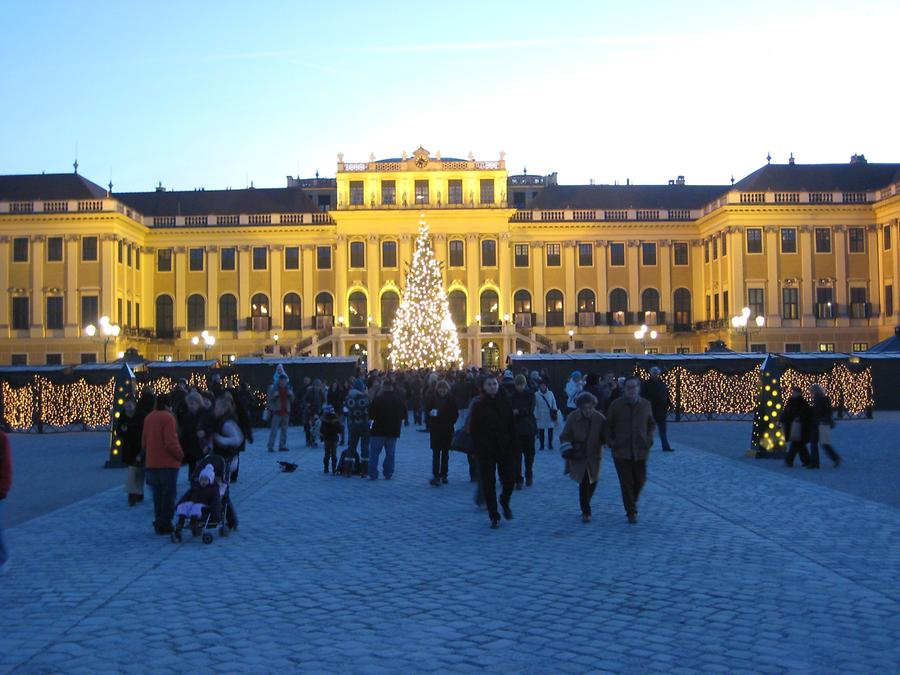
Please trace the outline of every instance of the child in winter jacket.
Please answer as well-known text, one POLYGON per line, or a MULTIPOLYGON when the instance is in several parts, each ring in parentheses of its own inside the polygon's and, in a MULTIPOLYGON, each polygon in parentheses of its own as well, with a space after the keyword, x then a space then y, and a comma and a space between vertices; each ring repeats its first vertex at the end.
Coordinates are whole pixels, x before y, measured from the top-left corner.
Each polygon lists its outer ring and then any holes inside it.
POLYGON ((181 541, 181 532, 184 527, 186 518, 190 519, 190 528, 194 536, 198 536, 200 532, 199 520, 202 515, 203 509, 208 509, 211 521, 219 522, 221 515, 221 505, 220 490, 215 479, 215 469, 211 464, 207 464, 201 471, 196 482, 191 487, 180 499, 176 508, 177 521, 175 529, 175 539, 181 541))
POLYGON ((325 405, 323 409, 323 414, 320 421, 320 433, 324 446, 324 455, 323 459, 324 469, 324 473, 329 473, 329 462, 330 460, 332 474, 336 471, 337 463, 337 456, 336 449, 338 444, 338 440, 343 431, 343 426, 341 421, 332 405, 325 405))

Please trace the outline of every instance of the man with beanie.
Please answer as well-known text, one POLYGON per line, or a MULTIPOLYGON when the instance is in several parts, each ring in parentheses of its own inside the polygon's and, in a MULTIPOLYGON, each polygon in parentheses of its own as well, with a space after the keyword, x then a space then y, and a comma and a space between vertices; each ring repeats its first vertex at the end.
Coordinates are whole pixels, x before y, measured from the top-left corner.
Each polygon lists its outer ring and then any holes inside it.
POLYGON ((378 462, 381 450, 385 449, 385 458, 383 466, 383 474, 385 479, 390 479, 394 470, 394 457, 397 438, 401 435, 401 427, 407 415, 405 402, 394 390, 394 382, 390 379, 385 379, 382 386, 381 391, 371 404, 369 415, 372 420, 371 436, 368 455, 369 461, 368 467, 370 480, 376 480, 379 475, 378 462))
POLYGON ((4 432, 0 431, 0 575, 6 574, 9 569, 9 558, 2 532, 2 519, 5 500, 10 490, 12 481, 12 461, 11 450, 8 438, 4 432))

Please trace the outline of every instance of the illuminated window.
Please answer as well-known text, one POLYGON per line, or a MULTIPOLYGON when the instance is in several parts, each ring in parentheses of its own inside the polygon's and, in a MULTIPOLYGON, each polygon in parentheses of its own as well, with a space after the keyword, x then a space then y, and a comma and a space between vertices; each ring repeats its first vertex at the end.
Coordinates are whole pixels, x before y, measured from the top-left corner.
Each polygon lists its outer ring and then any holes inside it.
POLYGON ((561 245, 558 243, 550 243, 546 245, 546 267, 559 267, 561 264, 561 245))
POLYGON ((514 314, 529 314, 532 312, 531 303, 531 294, 526 290, 517 290, 513 298, 514 314))
POLYGON ((499 301, 497 293, 490 288, 482 292, 480 299, 480 305, 481 323, 488 326, 495 325, 499 325, 499 301))
POLYGON ((831 353, 835 351, 835 347, 834 343, 830 342, 823 342, 818 344, 818 352, 824 352, 831 353))
POLYGON ((816 318, 823 319, 829 319, 834 318, 835 312, 833 293, 832 287, 816 287, 816 318))
POLYGON ((518 268, 525 268, 529 266, 529 244, 514 244, 514 266, 518 268))
POLYGON ((561 291, 554 289, 546 293, 546 326, 551 327, 560 327, 564 325, 564 299, 561 291))
POLYGON ((284 328, 287 330, 300 330, 302 327, 302 309, 300 296, 296 293, 291 292, 285 295, 283 301, 283 316, 284 328))
POLYGON ((795 287, 786 287, 782 289, 782 315, 784 319, 799 319, 799 289, 795 287))
POLYGON ((368 318, 367 299, 365 294, 359 291, 356 291, 350 294, 348 301, 349 328, 366 328, 368 318))
POLYGON ((298 246, 290 246, 284 248, 284 266, 285 270, 299 270, 300 264, 300 250, 298 246))
POLYGON ((349 188, 350 191, 349 196, 351 206, 364 205, 364 181, 350 181, 349 188))
POLYGON ((868 350, 869 346, 869 342, 852 342, 852 352, 863 352, 868 350))
POLYGON ((687 354, 691 353, 689 347, 677 347, 676 350, 676 354, 687 354))
POLYGON ((329 317, 333 316, 333 299, 331 294, 327 292, 320 292, 316 297, 315 301, 316 305, 316 316, 325 316, 329 317))
POLYGON ((429 204, 429 187, 428 180, 416 180, 414 185, 415 195, 415 203, 418 205, 425 205, 429 204))
POLYGON ((582 289, 577 296, 577 305, 579 313, 583 312, 594 313, 596 310, 596 298, 594 292, 590 289, 582 289))
POLYGON ((679 288, 674 293, 674 301, 673 305, 674 313, 674 322, 676 329, 690 329, 692 320, 691 297, 690 291, 686 288, 679 288))

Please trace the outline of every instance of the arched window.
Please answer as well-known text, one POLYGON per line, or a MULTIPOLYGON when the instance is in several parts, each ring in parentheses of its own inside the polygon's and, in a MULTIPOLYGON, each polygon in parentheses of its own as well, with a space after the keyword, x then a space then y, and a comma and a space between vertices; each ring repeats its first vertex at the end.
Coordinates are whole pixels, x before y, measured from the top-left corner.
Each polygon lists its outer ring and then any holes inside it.
POLYGON ((517 291, 514 295, 513 300, 514 314, 530 314, 532 311, 532 301, 530 292, 523 289, 517 291))
POLYGON ((322 316, 333 317, 334 312, 333 305, 333 299, 331 294, 327 292, 321 292, 316 296, 315 303, 315 312, 316 316, 322 316))
POLYGON ((174 338, 174 302, 172 297, 168 295, 161 295, 156 300, 156 327, 157 337, 162 338, 174 338))
POLYGON ((257 293, 251 297, 251 316, 255 318, 262 317, 269 317, 269 301, 267 296, 261 293, 257 293))
POLYGON ((285 295, 283 301, 283 321, 285 330, 300 330, 302 327, 302 308, 300 296, 296 293, 291 292, 285 295))
POLYGON ((596 301, 594 292, 590 289, 582 289, 578 294, 577 298, 578 312, 587 312, 592 313, 596 311, 596 301))
POLYGON ((392 291, 385 291, 381 297, 381 324, 382 328, 392 328, 399 305, 399 298, 398 294, 392 291))
POLYGON ((494 290, 488 289, 482 292, 480 299, 480 305, 481 323, 488 326, 499 325, 499 299, 497 294, 494 290))
POLYGON ((642 292, 641 301, 641 308, 642 312, 659 312, 659 294, 657 290, 653 288, 647 288, 642 292))
POLYGON ((677 288, 674 293, 674 322, 676 330, 689 330, 692 322, 691 299, 691 292, 686 288, 677 288))
POLYGON ((219 331, 237 331, 237 301, 235 296, 231 294, 223 294, 219 299, 219 331))
POLYGON ((366 295, 360 291, 356 291, 350 294, 348 309, 349 315, 348 319, 350 328, 366 328, 368 312, 366 295))
POLYGON ((191 294, 187 300, 187 330, 190 332, 199 332, 205 330, 205 300, 200 294, 191 294))
POLYGON ((551 327, 559 327, 564 325, 564 301, 562 292, 558 290, 554 289, 547 292, 546 297, 546 326, 551 327))
POLYGON ((625 325, 628 301, 627 292, 621 288, 616 288, 611 291, 609 297, 609 325, 625 325))
POLYGON ((455 325, 459 328, 467 326, 467 299, 466 294, 462 291, 457 289, 452 291, 448 295, 448 302, 450 314, 455 325))

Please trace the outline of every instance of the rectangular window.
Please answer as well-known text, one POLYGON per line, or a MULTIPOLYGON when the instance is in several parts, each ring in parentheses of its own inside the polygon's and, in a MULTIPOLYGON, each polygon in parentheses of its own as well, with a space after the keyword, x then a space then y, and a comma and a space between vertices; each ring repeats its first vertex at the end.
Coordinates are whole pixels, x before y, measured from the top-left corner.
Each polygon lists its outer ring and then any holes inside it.
POLYGON ((727 250, 728 234, 722 234, 721 239, 721 256, 723 257, 727 255, 727 250))
POLYGON ((300 264, 300 249, 296 246, 289 246, 284 248, 284 266, 285 270, 299 270, 300 264))
POLYGON ((764 343, 750 343, 750 353, 767 353, 767 345, 764 343))
POLYGON ((80 364, 93 364, 97 362, 97 353, 80 353, 80 364))
POLYGON ((713 295, 713 319, 717 320, 720 319, 720 297, 718 293, 713 295))
POLYGON ((620 242, 613 242, 609 244, 610 266, 625 266, 625 244, 620 242))
POLYGON ((723 296, 723 315, 728 318, 730 309, 729 295, 729 291, 725 290, 727 291, 723 291, 722 298, 723 296))
POLYGON ((451 240, 449 243, 449 267, 464 267, 464 242, 461 240, 451 240))
POLYGON ((266 270, 268 266, 268 252, 267 247, 263 246, 252 247, 252 270, 266 270))
POLYGON ((383 205, 396 205, 396 182, 393 180, 383 180, 381 183, 381 200, 383 205))
POLYGON ((657 262, 657 248, 656 243, 650 242, 642 242, 641 247, 642 261, 642 265, 647 266, 655 266, 657 262))
POLYGON ((350 181, 349 191, 350 206, 357 206, 364 204, 364 181, 350 181))
POLYGON ((98 296, 82 296, 81 301, 81 324, 82 328, 90 324, 97 325, 99 317, 99 300, 98 296))
POLYGON ((13 239, 13 262, 28 262, 29 240, 27 237, 17 237, 13 239))
POLYGON ((760 288, 748 288, 748 307, 751 311, 751 317, 764 316, 764 289, 760 288))
POLYGON ((18 366, 23 366, 28 365, 28 361, 27 354, 21 353, 12 353, 11 356, 11 365, 18 366))
POLYGON ((236 249, 233 247, 228 247, 220 249, 220 267, 222 271, 234 271, 236 268, 236 249))
POLYGON ((884 250, 886 251, 892 249, 892 242, 890 225, 883 225, 883 236, 884 250))
POLYGON ((45 353, 45 361, 46 365, 50 365, 55 366, 62 365, 62 353, 45 353))
POLYGON ((497 265, 496 250, 496 241, 492 239, 484 239, 481 243, 481 267, 494 267, 497 265))
POLYGON ((797 233, 796 228, 781 228, 781 253, 797 253, 797 233))
POLYGON ((787 353, 798 353, 802 351, 802 345, 799 343, 785 343, 785 347, 784 351, 787 353))
POLYGON ((463 204, 463 197, 462 180, 456 179, 448 180, 448 204, 463 204))
POLYGON ((330 270, 332 266, 332 250, 330 246, 317 246, 317 270, 330 270))
POLYGON ((830 319, 834 318, 833 289, 830 287, 816 287, 816 318, 823 319, 830 319))
POLYGON ((135 268, 138 270, 142 269, 141 268, 141 251, 140 249, 136 247, 135 250, 135 268))
POLYGON ((525 268, 529 266, 529 244, 514 244, 514 266, 518 268, 525 268))
POLYGON ((851 318, 867 318, 869 315, 869 310, 866 287, 850 287, 850 314, 851 318))
POLYGON ((689 258, 688 244, 684 242, 675 242, 673 246, 674 254, 674 265, 679 266, 687 266, 689 258))
POLYGON ((133 315, 132 311, 133 307, 131 299, 126 302, 126 321, 125 325, 130 327, 132 324, 132 319, 133 315))
POLYGON ((885 316, 890 317, 894 314, 893 297, 893 288, 890 284, 884 286, 884 312, 885 316))
POLYGON ((863 352, 868 350, 869 346, 869 342, 852 342, 852 352, 863 352))
POLYGON ((162 248, 157 250, 157 272, 172 272, 172 249, 168 248, 162 248))
POLYGON ((561 245, 558 243, 551 243, 546 245, 546 267, 559 267, 561 264, 561 245))
POLYGON ((384 241, 382 244, 382 268, 397 268, 398 264, 398 256, 397 241, 384 241))
POLYGON ((711 297, 708 293, 705 299, 705 315, 707 320, 711 320, 711 297))
POLYGON ((86 236, 82 238, 82 261, 88 262, 91 261, 97 261, 98 257, 98 238, 95 236, 86 236))
POLYGON ((58 296, 46 297, 46 328, 57 330, 62 329, 64 324, 63 309, 63 297, 58 296))
POLYGON ((122 324, 124 320, 123 301, 120 297, 117 301, 117 323, 122 324))
POLYGON ((710 260, 710 243, 707 239, 704 243, 704 262, 709 264, 710 260))
POLYGON ((783 319, 799 319, 799 289, 795 287, 787 287, 782 289, 782 299, 783 303, 782 312, 783 319))
POLYGON ((61 262, 63 259, 63 237, 49 237, 47 240, 47 262, 61 262))
POLYGON ((12 300, 12 328, 15 330, 27 330, 29 327, 29 297, 14 297, 12 300))
POLYGON ((718 239, 713 238, 711 243, 712 247, 712 260, 715 260, 714 261, 718 259, 718 239))
POLYGON ((350 268, 355 269, 361 269, 365 267, 365 242, 359 241, 352 241, 350 244, 349 259, 350 257, 350 268))
POLYGON ((204 267, 204 258, 205 250, 202 248, 189 248, 189 271, 196 272, 203 271, 204 267))
POLYGON ((480 204, 494 204, 494 183, 493 179, 480 179, 480 204))
POLYGON ((861 227, 852 227, 848 229, 849 243, 849 253, 865 253, 866 249, 865 244, 865 229, 861 227))
POLYGON ((119 264, 123 263, 124 255, 124 242, 120 238, 117 242, 117 260, 119 264))
POLYGON ((822 342, 818 344, 818 351, 820 352, 833 353, 835 350, 835 344, 831 342, 822 342))
POLYGON ((832 248, 831 239, 831 228, 815 228, 815 252, 817 253, 824 254, 831 253, 832 248))
POLYGON ((429 187, 428 180, 416 180, 414 185, 415 195, 415 201, 416 205, 425 205, 429 204, 429 187))
POLYGON ((578 265, 582 267, 589 267, 593 266, 593 254, 594 244, 587 242, 589 243, 578 243, 578 265))
POLYGON ((759 254, 763 252, 762 233, 762 228, 746 228, 747 254, 759 254))
POLYGON ((133 259, 134 247, 129 243, 126 250, 126 265, 130 267, 132 264, 133 259))

